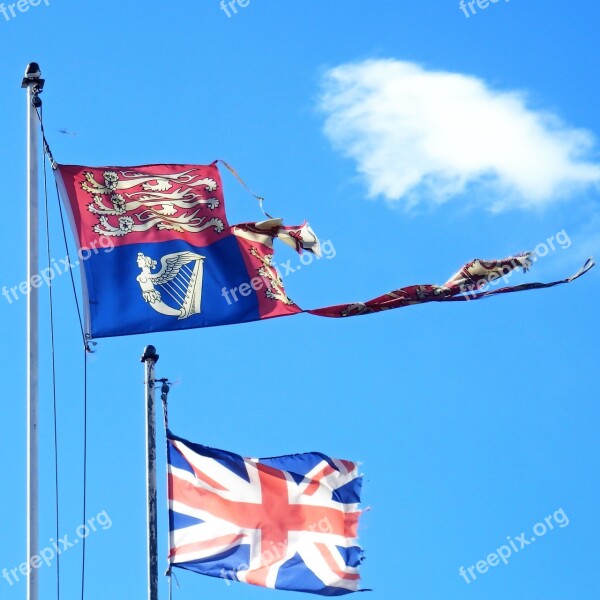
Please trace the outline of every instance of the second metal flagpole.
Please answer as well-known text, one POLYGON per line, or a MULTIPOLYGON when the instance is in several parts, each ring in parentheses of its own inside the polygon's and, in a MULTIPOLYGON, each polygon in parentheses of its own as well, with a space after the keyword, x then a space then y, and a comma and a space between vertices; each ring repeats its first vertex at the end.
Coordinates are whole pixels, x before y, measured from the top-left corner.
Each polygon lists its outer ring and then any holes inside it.
POLYGON ((154 346, 150 345, 145 348, 141 361, 145 363, 146 426, 146 454, 147 458, 146 471, 147 513, 147 558, 148 588, 148 600, 158 600, 158 572, 157 507, 156 458, 156 428, 155 405, 155 365, 159 358, 154 346))
MULTIPOLYGON (((33 567, 32 559, 39 551, 39 535, 38 418, 39 362, 38 327, 39 317, 39 293, 37 288, 29 285, 27 299, 27 563, 28 567, 27 586, 27 600, 38 600, 39 592, 38 569, 33 567)), ((22 82, 22 87, 27 89, 27 242, 27 281, 31 284, 32 278, 39 272, 38 225, 38 137, 39 125, 36 109, 42 105, 39 96, 44 84, 38 63, 29 63, 22 82)))

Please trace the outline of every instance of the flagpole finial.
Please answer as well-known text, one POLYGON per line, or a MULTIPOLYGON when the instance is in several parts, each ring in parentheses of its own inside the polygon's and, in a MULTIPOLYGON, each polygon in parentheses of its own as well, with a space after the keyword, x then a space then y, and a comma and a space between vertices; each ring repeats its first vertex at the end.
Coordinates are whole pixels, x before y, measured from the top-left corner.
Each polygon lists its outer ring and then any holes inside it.
POLYGON ((141 362, 145 362, 149 360, 156 363, 159 359, 159 355, 157 354, 156 349, 153 345, 148 345, 144 350, 144 352, 141 358, 141 362))
POLYGON ((25 71, 24 77, 22 81, 22 88, 26 88, 32 84, 37 84, 40 90, 43 87, 44 81, 41 77, 41 72, 39 64, 35 62, 30 62, 25 71))

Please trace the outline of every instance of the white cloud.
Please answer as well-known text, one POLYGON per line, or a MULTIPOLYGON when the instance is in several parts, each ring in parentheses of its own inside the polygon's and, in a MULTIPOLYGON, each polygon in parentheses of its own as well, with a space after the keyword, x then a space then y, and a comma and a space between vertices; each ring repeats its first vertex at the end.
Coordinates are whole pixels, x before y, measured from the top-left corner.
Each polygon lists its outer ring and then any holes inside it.
POLYGON ((337 149, 354 160, 368 187, 370 197, 382 196, 389 201, 402 203, 409 207, 424 201, 442 202, 464 193, 495 211, 517 206, 524 208, 539 207, 600 183, 600 164, 589 157, 595 149, 593 135, 585 130, 568 127, 556 115, 532 109, 523 93, 497 91, 475 77, 458 73, 426 70, 417 64, 394 60, 371 60, 330 69, 325 76, 321 107, 326 113, 325 133, 337 149))

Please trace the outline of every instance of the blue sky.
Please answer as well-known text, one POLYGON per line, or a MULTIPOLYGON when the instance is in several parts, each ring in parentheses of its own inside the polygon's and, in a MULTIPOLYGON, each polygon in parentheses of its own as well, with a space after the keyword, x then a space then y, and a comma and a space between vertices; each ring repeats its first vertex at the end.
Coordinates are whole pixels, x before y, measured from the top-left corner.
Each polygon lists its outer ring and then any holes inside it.
MULTIPOLYGON (((39 61, 47 82, 43 95, 47 133, 58 162, 80 164, 208 163, 219 157, 228 160, 267 201, 266 209, 292 225, 305 219, 336 252, 284 278, 290 296, 305 308, 370 298, 404 284, 442 282, 468 260, 549 247, 528 275, 514 275, 513 283, 563 278, 575 272, 589 255, 600 255, 599 170, 598 6, 590 0, 491 3, 466 17, 456 0, 420 2, 272 2, 253 0, 228 18, 217 0, 131 3, 55 0, 5 18, 0 13, 2 165, 2 285, 13 286, 25 279, 25 98, 19 84, 27 62, 39 61)), ((362 462, 365 478, 361 541, 368 556, 361 573, 374 598, 457 599, 591 598, 600 584, 596 561, 599 518, 597 365, 599 334, 597 310, 600 270, 568 286, 472 303, 422 306, 346 321, 303 316, 238 326, 100 341, 89 363, 89 459, 88 518, 106 511, 113 525, 89 537, 86 586, 88 599, 144 597, 145 580, 143 347, 152 342, 161 354, 157 373, 177 382, 171 393, 171 428, 182 437, 255 457, 314 450, 362 462), (468 584, 459 573, 525 533, 553 515, 554 528, 468 584)), ((25 302, 0 299, 5 428, 0 444, 3 472, 0 569, 17 567, 25 558, 25 302)), ((56 280, 61 535, 72 537, 81 520, 82 370, 78 327, 67 276, 56 280)), ((42 292, 41 452, 42 544, 55 535, 47 289, 42 292)), ((284 594, 180 572, 176 598, 251 599, 284 594)), ((223 175, 230 222, 261 219, 257 205, 230 176, 223 175)), ((74 547, 61 557, 62 594, 74 598, 78 590, 82 548, 74 547)), ((64 257, 55 198, 51 196, 52 257, 64 257)), ((41 568, 42 598, 54 598, 55 565, 41 568)), ((25 586, 0 580, 0 598, 24 598, 25 586)), ((165 566, 167 523, 161 476, 161 572, 165 566)), ((280 262, 298 259, 282 245, 280 262)))

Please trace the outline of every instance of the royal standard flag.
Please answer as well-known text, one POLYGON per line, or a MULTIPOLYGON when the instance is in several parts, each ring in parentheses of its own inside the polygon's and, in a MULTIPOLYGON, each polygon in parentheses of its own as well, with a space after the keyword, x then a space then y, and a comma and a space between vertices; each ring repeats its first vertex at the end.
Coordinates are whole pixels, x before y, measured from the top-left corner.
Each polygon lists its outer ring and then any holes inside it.
POLYGON ((216 164, 207 165, 156 165, 98 168, 58 164, 57 179, 70 214, 82 263, 86 337, 94 338, 224 325, 298 314, 303 312, 326 317, 348 317, 430 302, 477 300, 491 295, 548 287, 572 281, 594 266, 591 260, 574 276, 547 284, 531 283, 513 287, 494 287, 516 269, 527 270, 531 264, 532 253, 523 253, 501 260, 472 260, 442 285, 425 284, 402 287, 365 302, 355 302, 305 311, 288 297, 274 262, 274 240, 279 239, 299 252, 319 253, 319 242, 309 225, 285 226, 280 218, 230 226, 227 220, 221 178, 216 164))
POLYGON ((285 294, 280 276, 271 264, 274 236, 300 244, 308 250, 317 249, 316 239, 307 225, 291 228, 282 227, 280 219, 231 227, 227 221, 220 175, 216 164, 204 166, 163 165, 123 168, 95 168, 60 165, 58 169, 60 183, 71 212, 72 222, 83 261, 87 335, 94 338, 240 323, 302 312, 285 294), (225 295, 236 289, 235 301, 225 295))

